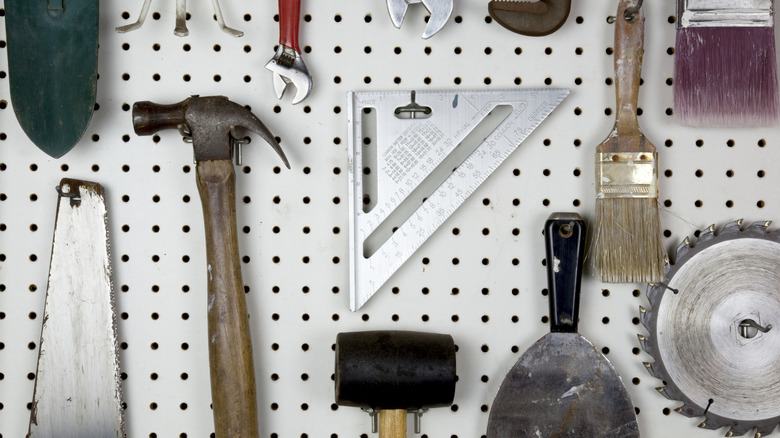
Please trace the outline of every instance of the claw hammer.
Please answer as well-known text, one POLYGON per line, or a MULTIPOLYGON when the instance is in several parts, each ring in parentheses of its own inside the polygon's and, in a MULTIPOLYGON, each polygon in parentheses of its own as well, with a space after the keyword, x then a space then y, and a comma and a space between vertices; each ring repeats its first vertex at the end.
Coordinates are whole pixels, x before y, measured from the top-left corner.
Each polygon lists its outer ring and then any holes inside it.
POLYGON ((290 167, 287 159, 271 132, 251 111, 221 96, 211 97, 194 96, 176 104, 162 105, 146 101, 135 103, 133 107, 133 126, 137 135, 151 135, 163 129, 179 128, 191 137, 196 163, 196 181, 202 203, 205 227, 208 285, 208 328, 211 389, 216 438, 239 437, 259 437, 254 369, 247 309, 240 269, 237 235, 235 199, 235 174, 231 160, 234 146, 231 130, 235 127, 246 128, 260 135, 279 154, 286 166, 290 167))

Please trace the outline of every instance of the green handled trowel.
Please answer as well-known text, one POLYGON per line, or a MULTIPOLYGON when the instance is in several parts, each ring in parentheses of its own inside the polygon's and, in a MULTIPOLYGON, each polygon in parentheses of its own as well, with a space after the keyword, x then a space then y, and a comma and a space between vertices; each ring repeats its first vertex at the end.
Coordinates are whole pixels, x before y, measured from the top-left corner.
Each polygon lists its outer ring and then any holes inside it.
POLYGON ((93 112, 96 98, 99 0, 6 0, 5 5, 11 102, 20 125, 32 142, 49 155, 57 159, 68 152, 78 141, 86 129, 93 112))

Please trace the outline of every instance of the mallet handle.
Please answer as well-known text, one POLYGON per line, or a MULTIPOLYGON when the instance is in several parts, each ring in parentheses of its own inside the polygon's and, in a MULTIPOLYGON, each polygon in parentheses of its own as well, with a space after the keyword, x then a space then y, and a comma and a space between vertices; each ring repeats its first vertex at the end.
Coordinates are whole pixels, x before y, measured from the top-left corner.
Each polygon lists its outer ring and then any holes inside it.
POLYGON ((407 410, 403 409, 394 409, 392 410, 380 410, 379 415, 379 438, 406 438, 406 428, 407 410))
POLYGON ((228 160, 205 160, 197 162, 196 179, 202 203, 205 226, 208 286, 208 339, 213 410, 216 438, 230 437, 255 438, 259 436, 254 369, 247 308, 241 274, 238 248, 235 206, 235 175, 232 162, 228 160))

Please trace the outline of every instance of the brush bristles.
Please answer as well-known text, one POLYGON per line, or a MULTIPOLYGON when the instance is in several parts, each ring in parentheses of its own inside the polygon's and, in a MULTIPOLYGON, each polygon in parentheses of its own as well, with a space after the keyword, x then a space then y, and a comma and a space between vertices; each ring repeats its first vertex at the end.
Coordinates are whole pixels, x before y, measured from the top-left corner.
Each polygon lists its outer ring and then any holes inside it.
POLYGON ((596 215, 592 257, 594 266, 604 282, 611 283, 656 283, 664 280, 664 263, 665 257, 661 239, 660 222, 656 198, 598 198, 596 204, 596 215))
POLYGON ((674 112, 680 123, 689 126, 730 127, 750 127, 775 125, 780 117, 780 105, 778 101, 778 90, 774 27, 690 27, 678 29, 676 35, 674 77, 674 112))

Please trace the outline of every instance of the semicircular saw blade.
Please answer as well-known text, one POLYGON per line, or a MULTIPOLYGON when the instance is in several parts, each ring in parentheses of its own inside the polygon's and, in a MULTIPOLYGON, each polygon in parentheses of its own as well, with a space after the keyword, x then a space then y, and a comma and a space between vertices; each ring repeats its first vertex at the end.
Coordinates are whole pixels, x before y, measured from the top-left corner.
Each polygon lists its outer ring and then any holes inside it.
POLYGON ((780 421, 780 324, 780 231, 768 232, 769 222, 756 222, 744 229, 740 220, 729 224, 717 233, 714 224, 700 234, 695 242, 687 238, 677 249, 674 263, 666 266, 668 284, 649 285, 647 293, 651 308, 640 308, 640 319, 650 335, 639 337, 643 349, 655 359, 655 363, 644 363, 650 373, 665 384, 657 390, 669 399, 682 401, 684 405, 674 410, 688 417, 706 417, 699 427, 710 429, 728 428, 725 436, 740 436, 754 429, 756 438, 772 433, 780 421))

